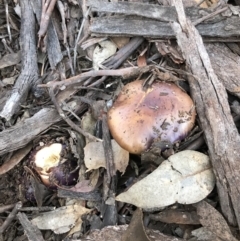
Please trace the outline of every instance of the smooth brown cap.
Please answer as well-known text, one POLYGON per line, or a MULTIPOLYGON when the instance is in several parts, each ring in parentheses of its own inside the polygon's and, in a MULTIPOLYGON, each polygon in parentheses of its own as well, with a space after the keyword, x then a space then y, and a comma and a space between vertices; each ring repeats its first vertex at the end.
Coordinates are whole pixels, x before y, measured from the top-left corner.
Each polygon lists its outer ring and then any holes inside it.
POLYGON ((166 141, 174 143, 185 138, 194 125, 196 114, 193 102, 189 95, 187 94, 173 83, 155 82, 149 88, 144 91, 142 87, 143 81, 141 80, 137 80, 126 85, 121 92, 108 113, 108 124, 112 135, 119 145, 131 153, 138 154, 148 149, 156 138, 161 141, 166 141))

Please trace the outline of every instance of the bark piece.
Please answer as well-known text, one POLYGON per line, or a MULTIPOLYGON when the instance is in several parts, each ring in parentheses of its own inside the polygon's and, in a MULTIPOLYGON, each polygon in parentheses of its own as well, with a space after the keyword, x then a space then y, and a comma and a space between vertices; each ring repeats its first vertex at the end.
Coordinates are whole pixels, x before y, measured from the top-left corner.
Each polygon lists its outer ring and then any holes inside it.
MULTIPOLYGON (((47 44, 47 52, 50 64, 52 69, 54 69, 61 60, 62 60, 63 56, 61 52, 61 49, 59 41, 52 19, 50 18, 49 22, 48 23, 47 36, 46 40, 47 44)), ((33 4, 34 11, 36 15, 38 23, 40 24, 41 20, 41 13, 42 5, 44 1, 38 0, 33 0, 33 4)), ((41 36, 42 32, 41 34, 40 32, 40 38, 41 36)))
POLYGON ((50 1, 45 1, 43 0, 42 3, 42 10, 41 19, 40 28, 38 32, 39 38, 39 39, 44 37, 46 33, 48 28, 51 15, 57 0, 53 0, 49 2, 50 1))
POLYGON ((188 71, 192 73, 194 77, 188 76, 189 81, 193 98, 194 98, 201 125, 204 132, 205 138, 209 149, 209 153, 217 180, 217 185, 220 202, 223 214, 231 224, 236 224, 235 219, 240 227, 240 205, 239 207, 240 192, 239 188, 240 184, 239 174, 240 170, 238 150, 240 145, 240 138, 232 117, 228 103, 227 93, 224 87, 215 74, 210 61, 209 57, 203 44, 202 39, 198 32, 190 21, 186 19, 181 1, 172 0, 172 4, 176 7, 180 24, 174 23, 172 25, 177 37, 178 44, 185 58, 188 71))
POLYGON ((71 190, 63 189, 58 189, 58 197, 64 198, 68 198, 84 200, 95 201, 99 201, 101 200, 101 196, 99 190, 95 190, 90 192, 76 192, 71 190))
POLYGON ((143 214, 141 209, 137 209, 134 213, 132 217, 131 221, 126 232, 124 232, 122 236, 121 241, 129 241, 127 240, 136 241, 149 241, 151 240, 147 237, 145 229, 143 223, 143 214))
POLYGON ((196 205, 197 207, 197 213, 199 217, 201 224, 214 234, 217 237, 225 241, 237 241, 237 239, 233 237, 233 236, 229 227, 226 221, 220 213, 209 204, 205 201, 201 201, 196 205))
MULTIPOLYGON (((164 22, 177 21, 177 14, 175 8, 171 6, 162 6, 155 4, 144 3, 134 2, 110 2, 95 0, 88 0, 88 4, 93 12, 95 11, 103 13, 109 13, 129 15, 136 16, 144 17, 149 19, 153 19, 164 22)), ((209 9, 203 9, 195 7, 187 7, 186 10, 186 15, 193 21, 194 21, 213 12, 215 10, 209 9)), ((224 19, 225 17, 218 15, 206 22, 217 22, 224 19)))
MULTIPOLYGON (((152 38, 171 39, 175 39, 175 35, 169 23, 156 21, 156 20, 145 19, 141 19, 140 17, 113 16, 111 17, 104 17, 94 18, 90 27, 91 35, 94 36, 140 36, 152 38)), ((196 26, 201 36, 205 37, 218 38, 228 38, 240 35, 240 30, 238 24, 238 17, 233 16, 233 17, 214 23, 202 23, 196 26)))
POLYGON ((59 62, 63 59, 63 54, 62 56, 61 48, 57 34, 56 30, 53 24, 52 19, 49 23, 49 27, 47 33, 47 50, 49 62, 50 64, 52 69, 56 69, 55 68, 59 62))
MULTIPOLYGON (((112 13, 116 14, 113 16, 94 18, 90 28, 93 36, 104 36, 108 35, 115 36, 120 36, 124 35, 129 36, 141 36, 155 38, 175 38, 175 35, 171 28, 169 22, 176 21, 177 17, 176 11, 174 7, 164 6, 160 6, 152 4, 122 2, 116 3, 103 3, 103 1, 89 0, 88 4, 92 9, 94 11, 112 14, 112 13), (120 13, 121 15, 115 15, 120 13)), ((229 8, 225 8, 216 10, 214 8, 204 9, 196 7, 190 7, 186 8, 186 15, 196 24, 198 24, 197 28, 202 36, 207 37, 229 38, 240 34, 238 23, 238 17, 240 10, 240 8, 229 5, 229 8)))
POLYGON ((47 128, 61 119, 56 110, 49 108, 44 108, 37 113, 33 116, 18 124, 1 132, 0 135, 0 155, 16 150, 24 146, 32 140, 39 134, 47 129, 47 128))
POLYGON ((25 233, 28 238, 28 240, 35 241, 44 241, 44 239, 39 229, 28 220, 27 216, 23 213, 19 212, 17 215, 18 218, 20 222, 24 229, 25 233))
POLYGON ((240 98, 239 85, 240 87, 240 75, 239 77, 240 69, 240 59, 239 55, 234 53, 223 43, 205 43, 206 51, 207 49, 211 62, 212 66, 216 74, 227 90, 234 95, 240 98))
POLYGON ((1 117, 9 121, 19 108, 22 103, 26 100, 28 92, 32 85, 38 78, 38 71, 36 49, 35 24, 35 19, 32 8, 31 1, 27 0, 23 0, 20 2, 21 8, 21 22, 20 41, 22 45, 21 53, 22 63, 22 68, 21 73, 16 82, 13 89, 10 97, 7 101, 3 109, 0 114, 1 117))

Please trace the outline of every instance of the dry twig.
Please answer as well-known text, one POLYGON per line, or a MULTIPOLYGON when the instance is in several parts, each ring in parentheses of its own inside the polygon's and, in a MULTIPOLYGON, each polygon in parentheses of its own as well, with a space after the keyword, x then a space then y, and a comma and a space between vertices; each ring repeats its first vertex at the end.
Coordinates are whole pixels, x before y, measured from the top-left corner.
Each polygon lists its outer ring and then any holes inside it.
POLYGON ((7 27, 8 34, 10 42, 12 41, 11 28, 10 29, 9 16, 9 11, 8 2, 5 0, 4 0, 5 8, 6 15, 7 27))
POLYGON ((51 19, 51 15, 57 0, 42 0, 42 10, 41 19, 40 28, 38 32, 39 39, 38 42, 38 47, 39 47, 41 39, 42 38, 44 37, 47 31, 50 19, 51 19))
POLYGON ((127 75, 127 77, 139 75, 143 73, 148 72, 151 68, 151 66, 146 66, 141 68, 137 67, 132 67, 120 69, 108 70, 95 70, 89 71, 61 81, 57 82, 49 82, 46 84, 41 84, 37 86, 42 87, 50 87, 54 88, 56 87, 67 86, 75 84, 81 84, 85 77, 89 77, 106 76, 122 76, 126 78, 127 75))
POLYGON ((44 241, 44 239, 42 235, 40 230, 28 220, 27 216, 23 213, 19 212, 17 215, 18 218, 20 222, 24 229, 25 233, 28 238, 28 240, 33 241, 44 241))
POLYGON ((14 208, 15 204, 8 204, 10 205, 5 205, 0 207, 0 213, 2 213, 8 211, 10 209, 14 208))
POLYGON ((20 202, 18 202, 13 209, 4 222, 0 228, 0 234, 1 234, 5 231, 16 216, 18 211, 22 206, 22 203, 20 202))
POLYGON ((55 96, 54 89, 52 88, 49 89, 49 94, 51 98, 51 99, 55 106, 59 114, 63 119, 63 120, 67 122, 67 124, 79 133, 83 135, 87 138, 88 138, 93 141, 103 141, 100 139, 95 137, 81 129, 80 127, 70 120, 68 116, 66 116, 64 112, 61 108, 55 96))
POLYGON ((76 63, 77 51, 77 47, 79 43, 79 41, 84 25, 86 20, 87 20, 90 9, 90 7, 84 15, 84 17, 82 21, 81 26, 78 32, 78 36, 77 36, 74 48, 74 55, 73 66, 75 72, 76 70, 76 63))

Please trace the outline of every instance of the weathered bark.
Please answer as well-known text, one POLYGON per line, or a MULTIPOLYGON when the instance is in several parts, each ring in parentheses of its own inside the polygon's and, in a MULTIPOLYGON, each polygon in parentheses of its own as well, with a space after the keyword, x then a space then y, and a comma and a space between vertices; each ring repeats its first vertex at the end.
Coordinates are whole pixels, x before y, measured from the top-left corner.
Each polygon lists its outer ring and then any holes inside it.
MULTIPOLYGON (((116 3, 110 3, 104 4, 100 1, 90 0, 88 4, 92 7, 92 11, 95 11, 107 13, 115 13, 114 16, 100 17, 94 18, 90 27, 91 33, 94 36, 124 36, 122 35, 131 36, 142 36, 152 38, 159 38, 164 39, 175 38, 175 34, 171 27, 169 22, 176 21, 177 15, 174 7, 162 6, 154 5, 150 4, 122 2, 116 3), (121 15, 115 15, 120 13, 121 15)), ((186 8, 186 15, 195 23, 201 22, 205 18, 204 22, 197 25, 198 32, 204 37, 219 38, 224 38, 224 39, 236 36, 239 36, 240 32, 239 23, 239 17, 236 15, 240 12, 239 8, 235 7, 233 12, 231 9, 233 7, 229 5, 229 9, 223 9, 214 16, 208 18, 209 14, 214 14, 214 10, 210 9, 204 9, 193 7, 186 8)))
MULTIPOLYGON (((133 16, 138 16, 143 17, 148 19, 152 19, 168 23, 168 22, 173 21, 177 21, 177 13, 174 7, 170 6, 165 6, 154 4, 135 2, 113 2, 94 0, 88 0, 87 3, 91 8, 91 11, 95 12, 120 14, 126 16, 130 15, 133 16)), ((195 21, 204 16, 213 12, 215 10, 209 9, 204 9, 196 7, 187 7, 185 10, 188 17, 193 21, 195 21)), ((205 22, 218 22, 227 18, 220 15, 218 15, 213 17, 205 22)))
POLYGON ((239 55, 234 53, 223 43, 205 43, 205 46, 210 58, 212 66, 218 78, 223 84, 227 90, 227 91, 236 96, 240 98, 240 74, 239 76, 240 70, 240 59, 239 55))
POLYGON ((240 145, 240 137, 237 130, 230 112, 226 90, 215 74, 208 55, 201 38, 198 32, 190 21, 186 19, 181 1, 177 0, 171 0, 176 8, 180 25, 176 23, 171 24, 176 34, 178 43, 185 57, 188 70, 192 73, 194 77, 189 77, 189 81, 191 89, 192 95, 195 101, 198 114, 205 137, 217 182, 218 191, 222 212, 231 224, 235 224, 236 219, 240 228, 240 180, 239 176, 240 170, 240 158, 238 152, 240 145))
MULTIPOLYGON (((171 39, 175 39, 175 35, 169 23, 148 19, 143 19, 139 17, 113 16, 111 17, 101 17, 93 19, 92 23, 90 27, 91 35, 94 36, 141 36, 150 38, 171 39)), ((240 35, 240 28, 237 26, 239 18, 234 16, 218 22, 212 23, 200 24, 196 27, 201 35, 206 38, 211 38, 218 38, 218 40, 222 37, 224 41, 228 41, 227 38, 235 37, 240 35), (228 31, 228 27, 232 29, 228 31)), ((236 37, 235 41, 239 41, 236 37)))
POLYGON ((35 26, 35 19, 32 8, 31 1, 27 0, 20 1, 21 9, 21 25, 20 38, 22 62, 22 68, 21 73, 18 78, 11 93, 11 95, 0 114, 1 117, 9 121, 13 115, 17 112, 20 106, 27 98, 28 92, 32 85, 38 78, 38 73, 37 58, 36 49, 35 26))
MULTIPOLYGON (((135 31, 137 31, 138 35, 146 37, 155 35, 163 38, 176 35, 167 21, 177 21, 177 15, 174 7, 153 5, 151 4, 124 2, 103 4, 102 1, 88 0, 88 4, 92 7, 92 11, 107 13, 118 13, 122 14, 121 16, 101 17, 94 20, 92 24, 92 29, 98 28, 99 25, 99 34, 111 33, 122 35, 126 32, 130 34, 136 34, 135 31), (134 19, 133 16, 144 17, 138 20, 134 19), (104 30, 102 33, 100 29, 104 30), (131 15, 130 19, 128 15, 131 15), (160 21, 152 20, 156 19, 160 21)), ((227 90, 232 94, 240 97, 240 79, 239 75, 240 69, 240 56, 234 53, 223 43, 205 43, 205 46, 208 52, 214 70, 218 77, 222 82, 227 90)), ((227 17, 225 17, 226 13, 230 13, 232 11, 228 10, 227 11, 210 18, 204 21, 204 23, 198 27, 206 31, 218 32, 217 31, 212 24, 222 25, 221 21, 225 21, 227 17)), ((202 9, 194 7, 186 7, 185 10, 188 17, 195 22, 208 14, 212 13, 213 9, 202 9)), ((231 38, 220 39, 213 38, 217 41, 232 41, 231 38)), ((235 18, 231 13, 228 18, 232 17, 235 18)), ((239 7, 235 7, 238 12, 239 7)), ((229 5, 230 10, 233 7, 229 5)))
POLYGON ((26 145, 32 140, 36 138, 40 133, 46 130, 53 124, 62 119, 61 118, 55 109, 48 108, 44 108, 37 113, 33 116, 18 124, 1 132, 0 135, 0 155, 13 151, 25 146, 26 145))
POLYGON ((90 192, 77 192, 70 190, 62 189, 58 189, 58 197, 65 198, 69 198, 83 200, 87 200, 91 201, 100 202, 102 199, 101 195, 98 189, 94 190, 90 192))
MULTIPOLYGON (((46 41, 47 47, 47 53, 50 65, 53 70, 62 59, 63 57, 61 50, 61 47, 59 41, 52 19, 50 19, 49 22, 47 33, 47 37, 46 41)), ((33 8, 37 18, 37 20, 40 26, 41 18, 42 4, 42 0, 33 0, 32 3, 33 8)))
POLYGON ((34 225, 29 221, 25 213, 19 212, 17 215, 18 218, 23 228, 24 228, 25 234, 28 238, 28 240, 35 241, 44 241, 44 239, 40 230, 34 225))

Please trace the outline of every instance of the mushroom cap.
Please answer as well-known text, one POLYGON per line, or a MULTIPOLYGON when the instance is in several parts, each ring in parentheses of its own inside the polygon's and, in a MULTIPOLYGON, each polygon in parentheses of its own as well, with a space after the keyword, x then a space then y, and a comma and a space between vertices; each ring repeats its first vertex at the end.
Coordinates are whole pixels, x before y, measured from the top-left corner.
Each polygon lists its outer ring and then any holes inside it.
POLYGON ((43 183, 44 184, 49 187, 56 188, 55 183, 62 185, 66 185, 68 186, 76 183, 78 176, 77 163, 71 160, 65 159, 61 156, 64 148, 62 144, 58 143, 54 143, 44 147, 35 153, 34 162, 35 169, 39 175, 43 183))
POLYGON ((154 82, 150 87, 145 90, 142 88, 143 80, 136 80, 126 85, 121 92, 111 108, 108 112, 108 123, 111 134, 121 147, 134 154, 139 154, 150 147, 154 140, 165 141, 172 143, 182 140, 186 137, 194 125, 196 114, 194 104, 190 96, 181 89, 172 83, 160 82, 154 82))

